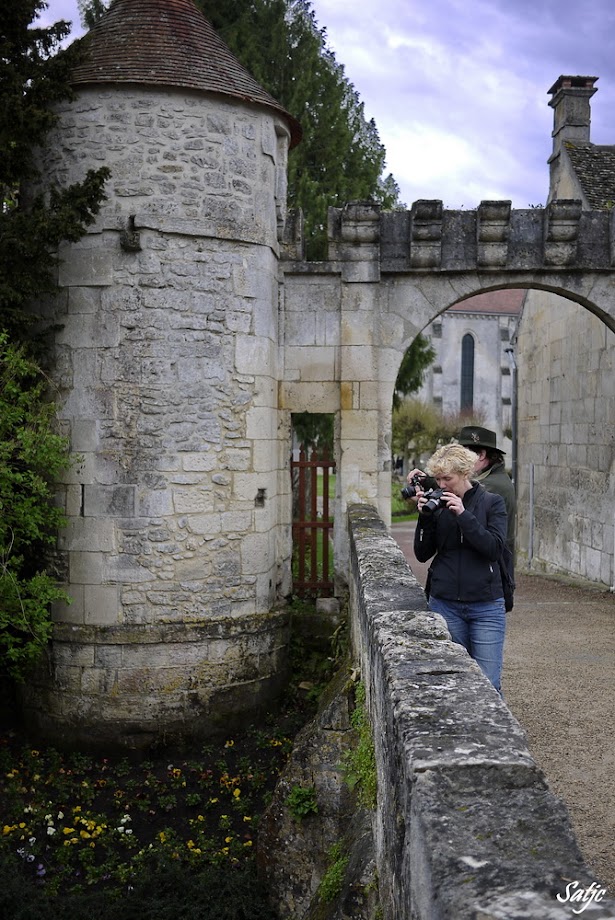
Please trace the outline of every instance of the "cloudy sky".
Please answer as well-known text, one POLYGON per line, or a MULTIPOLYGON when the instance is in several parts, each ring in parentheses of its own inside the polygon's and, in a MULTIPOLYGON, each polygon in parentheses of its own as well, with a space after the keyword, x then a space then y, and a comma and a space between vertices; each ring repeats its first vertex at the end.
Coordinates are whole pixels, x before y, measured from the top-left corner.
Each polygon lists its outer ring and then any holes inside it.
MULTIPOLYGON (((375 0, 311 0, 319 26, 326 29, 328 43, 364 103, 367 117, 374 118, 387 153, 387 172, 392 172, 401 188, 401 199, 408 205, 420 198, 442 199, 446 208, 474 208, 484 199, 510 199, 518 209, 546 202, 553 117, 547 92, 561 74, 598 76, 598 92, 592 99, 592 142, 615 143, 615 3, 611 0, 375 0)), ((69 19, 79 26, 78 0, 50 0, 46 20, 69 19)))

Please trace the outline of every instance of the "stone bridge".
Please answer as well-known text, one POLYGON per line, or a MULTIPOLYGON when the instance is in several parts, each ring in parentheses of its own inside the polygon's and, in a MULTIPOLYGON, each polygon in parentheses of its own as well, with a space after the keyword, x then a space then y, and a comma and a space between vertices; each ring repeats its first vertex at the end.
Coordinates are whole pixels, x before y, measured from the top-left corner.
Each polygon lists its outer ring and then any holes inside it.
MULTIPOLYGON (((329 261, 316 263, 304 262, 300 215, 292 215, 287 223, 282 252, 281 340, 283 364, 279 406, 281 410, 335 413, 339 421, 338 473, 341 510, 351 501, 374 502, 384 520, 390 520, 391 405, 395 381, 404 352, 423 329, 447 308, 476 294, 506 288, 531 288, 559 295, 582 306, 615 332, 615 210, 583 211, 579 200, 555 200, 544 208, 514 210, 507 201, 483 201, 476 210, 444 210, 441 201, 416 201, 410 210, 382 213, 370 203, 355 203, 329 212, 329 261)), ((336 532, 336 558, 345 564, 347 547, 343 516, 338 514, 339 526, 336 532)))
POLYGON ((398 547, 374 509, 364 504, 349 507, 349 529, 351 545, 350 615, 353 648, 361 669, 374 731, 379 789, 374 831, 380 897, 385 917, 395 920, 570 920, 574 915, 614 920, 615 904, 602 893, 597 903, 570 903, 565 896, 578 889, 588 890, 595 880, 584 865, 564 805, 552 794, 529 752, 523 730, 465 650, 451 642, 443 620, 427 610, 423 594, 398 547))

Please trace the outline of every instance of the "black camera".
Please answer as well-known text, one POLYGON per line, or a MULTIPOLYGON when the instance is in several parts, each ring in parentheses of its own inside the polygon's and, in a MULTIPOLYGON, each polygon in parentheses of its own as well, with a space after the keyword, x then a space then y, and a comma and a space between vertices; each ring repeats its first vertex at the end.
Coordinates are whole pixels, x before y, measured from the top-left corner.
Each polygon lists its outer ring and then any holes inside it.
POLYGON ((401 489, 401 497, 405 499, 411 499, 416 497, 417 489, 423 489, 422 480, 421 476, 414 476, 408 485, 401 489))
POLYGON ((443 499, 444 489, 438 488, 433 488, 426 492, 424 497, 427 499, 421 510, 422 515, 431 515, 440 507, 445 504, 445 500, 443 499))

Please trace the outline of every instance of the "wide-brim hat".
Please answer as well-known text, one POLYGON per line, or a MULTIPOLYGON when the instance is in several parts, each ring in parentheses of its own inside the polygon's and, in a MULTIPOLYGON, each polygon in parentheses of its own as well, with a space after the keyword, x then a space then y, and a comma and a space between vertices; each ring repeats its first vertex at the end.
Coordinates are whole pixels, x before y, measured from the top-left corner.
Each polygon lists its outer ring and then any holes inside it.
POLYGON ((474 447, 497 450, 501 453, 506 453, 496 445, 496 433, 488 429, 478 426, 465 426, 459 433, 457 440, 460 445, 468 447, 474 447))

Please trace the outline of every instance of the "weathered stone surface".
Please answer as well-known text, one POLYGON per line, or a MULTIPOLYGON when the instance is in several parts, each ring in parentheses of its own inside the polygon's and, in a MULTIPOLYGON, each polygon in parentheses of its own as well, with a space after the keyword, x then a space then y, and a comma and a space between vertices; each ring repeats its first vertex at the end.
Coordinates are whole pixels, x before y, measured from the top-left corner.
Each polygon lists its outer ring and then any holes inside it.
POLYGON ((327 867, 327 851, 343 837, 349 821, 356 809, 355 799, 343 782, 341 767, 344 754, 356 736, 350 725, 350 701, 352 693, 346 673, 340 673, 326 692, 319 714, 297 737, 290 762, 276 788, 274 798, 260 824, 257 855, 259 872, 267 882, 281 916, 295 920, 305 917, 327 867), (286 802, 294 786, 315 790, 318 813, 308 815, 301 820, 293 817, 286 802))
MULTIPOLYGON (((401 580, 398 606, 391 602, 402 568, 398 549, 373 508, 363 505, 348 508, 351 545, 350 619, 354 653, 361 666, 374 733, 378 778, 378 804, 375 823, 376 858, 384 916, 420 920, 494 920, 514 918, 526 920, 564 920, 566 908, 558 899, 572 879, 585 889, 594 881, 581 858, 565 807, 552 793, 528 751, 524 733, 494 689, 465 652, 450 641, 442 619, 428 612, 425 602, 408 605, 408 597, 416 598, 409 573, 401 580)), ((615 905, 605 898, 586 915, 604 918, 615 916, 615 905)))

